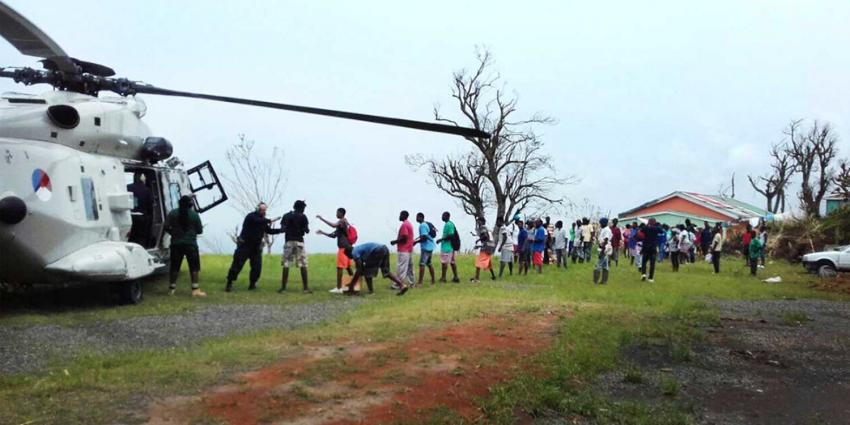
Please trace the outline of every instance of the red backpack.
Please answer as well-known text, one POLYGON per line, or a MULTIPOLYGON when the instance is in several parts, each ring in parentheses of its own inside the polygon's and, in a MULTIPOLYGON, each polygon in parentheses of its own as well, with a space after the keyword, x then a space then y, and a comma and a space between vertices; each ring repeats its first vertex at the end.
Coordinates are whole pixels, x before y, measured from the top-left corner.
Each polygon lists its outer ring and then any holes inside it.
POLYGON ((355 227, 354 226, 349 224, 348 229, 348 233, 347 237, 350 244, 353 245, 355 244, 358 238, 358 233, 355 227))

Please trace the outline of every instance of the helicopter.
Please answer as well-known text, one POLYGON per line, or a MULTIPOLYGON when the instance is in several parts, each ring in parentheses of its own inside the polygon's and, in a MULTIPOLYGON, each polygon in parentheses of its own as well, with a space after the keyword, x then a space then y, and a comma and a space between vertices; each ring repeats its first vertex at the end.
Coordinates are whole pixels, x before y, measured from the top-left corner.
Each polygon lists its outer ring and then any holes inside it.
POLYGON ((28 286, 39 284, 57 285, 75 282, 105 282, 119 291, 123 303, 136 304, 142 300, 142 278, 168 270, 169 236, 165 231, 165 218, 183 195, 193 196, 195 208, 200 214, 227 201, 226 193, 210 160, 187 169, 173 153, 173 146, 168 139, 157 135, 142 121, 148 108, 139 94, 184 97, 313 114, 467 137, 490 138, 488 133, 471 128, 312 107, 167 89, 115 76, 113 68, 71 57, 40 28, 0 1, 0 35, 23 55, 41 58, 42 70, 28 67, 0 67, 0 76, 24 85, 48 84, 54 89, 42 94, 5 93, 0 96, 0 282, 28 286), (145 184, 151 195, 152 212, 139 212, 138 200, 129 189, 131 180, 145 184))

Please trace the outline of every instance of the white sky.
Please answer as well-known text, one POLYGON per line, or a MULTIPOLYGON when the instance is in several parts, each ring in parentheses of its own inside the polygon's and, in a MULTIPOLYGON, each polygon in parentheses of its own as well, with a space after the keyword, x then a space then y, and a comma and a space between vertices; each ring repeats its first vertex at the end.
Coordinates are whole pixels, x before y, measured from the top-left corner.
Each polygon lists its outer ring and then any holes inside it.
MULTIPOLYGON (((738 198, 762 206, 744 176, 766 171, 768 145, 782 138, 782 129, 791 118, 816 118, 833 123, 841 136, 848 133, 850 74, 850 1, 587 2, 559 1, 526 3, 486 1, 417 3, 382 1, 347 2, 245 1, 240 2, 172 1, 121 2, 80 0, 72 2, 5 0, 50 35, 72 56, 112 66, 122 76, 169 88, 428 120, 435 102, 451 113, 450 76, 455 69, 474 66, 475 45, 490 46, 503 79, 520 97, 520 113, 542 112, 557 118, 558 124, 541 130, 560 173, 580 176, 581 184, 561 188, 562 195, 578 202, 585 198, 616 213, 677 189, 713 193, 736 172, 738 198)), ((221 172, 228 172, 223 153, 240 132, 257 141, 259 150, 279 146, 286 152, 287 204, 271 206, 275 216, 287 211, 295 199, 307 199, 309 217, 319 212, 331 218, 337 206, 345 206, 363 241, 388 242, 396 232, 398 210, 422 211, 437 225, 440 211, 452 210, 462 231, 473 227, 452 200, 431 186, 424 174, 412 171, 403 163, 405 154, 437 155, 468 149, 461 138, 285 112, 191 100, 146 96, 148 125, 175 145, 175 154, 191 165, 210 158, 221 172)), ((242 215, 226 205, 204 215, 210 233, 230 249, 223 231, 240 223, 242 215)), ((6 43, 0 43, 0 66, 36 66, 36 59, 21 55, 6 43)), ((334 250, 333 241, 315 235, 306 242, 313 252, 334 250)), ((47 87, 24 87, 0 80, 0 91, 43 92, 47 87)), ((841 152, 850 155, 846 141, 840 141, 841 152)))

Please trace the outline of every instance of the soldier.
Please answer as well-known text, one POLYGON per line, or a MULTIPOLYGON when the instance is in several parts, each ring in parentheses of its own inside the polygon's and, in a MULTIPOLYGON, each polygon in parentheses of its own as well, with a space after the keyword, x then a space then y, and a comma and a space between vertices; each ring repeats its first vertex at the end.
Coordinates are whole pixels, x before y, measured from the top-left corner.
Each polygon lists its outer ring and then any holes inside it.
POLYGON ((170 267, 169 284, 170 294, 174 295, 176 284, 183 258, 186 258, 190 272, 192 296, 205 297, 206 293, 201 290, 199 286, 200 259, 197 241, 197 236, 203 233, 203 226, 199 214, 194 210, 192 198, 188 196, 182 196, 179 201, 179 208, 170 212, 167 217, 165 231, 171 235, 170 254, 170 267))
POLYGON ((127 185, 127 190, 133 194, 134 200, 134 207, 132 210, 132 226, 129 235, 128 241, 132 243, 136 243, 145 248, 149 248, 151 236, 153 211, 153 194, 146 184, 146 178, 142 172, 136 172, 134 175, 134 180, 132 184, 127 185))
POLYGON ((237 279, 247 259, 250 263, 249 290, 256 290, 256 284, 260 277, 262 269, 262 244, 266 234, 279 234, 283 232, 284 228, 274 229, 270 225, 281 218, 271 220, 266 218, 267 205, 261 202, 254 211, 248 214, 244 219, 241 233, 237 239, 237 247, 233 255, 232 263, 228 273, 225 291, 230 293, 233 289, 233 282, 237 279))

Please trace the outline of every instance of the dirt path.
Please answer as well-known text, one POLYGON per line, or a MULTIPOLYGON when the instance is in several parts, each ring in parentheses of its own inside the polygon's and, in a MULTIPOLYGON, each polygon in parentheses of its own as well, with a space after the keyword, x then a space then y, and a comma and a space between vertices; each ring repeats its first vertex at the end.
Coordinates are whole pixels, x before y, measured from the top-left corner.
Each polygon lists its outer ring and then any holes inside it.
POLYGON ((486 396, 491 386, 513 376, 530 356, 547 347, 555 334, 558 315, 548 313, 487 317, 471 320, 449 328, 417 333, 404 341, 390 344, 341 342, 306 347, 302 356, 240 376, 237 383, 210 389, 202 397, 167 399, 156 402, 151 407, 149 425, 167 425, 206 420, 237 424, 277 423, 308 424, 338 424, 420 422, 454 415, 474 420, 480 416, 474 399, 486 396))

